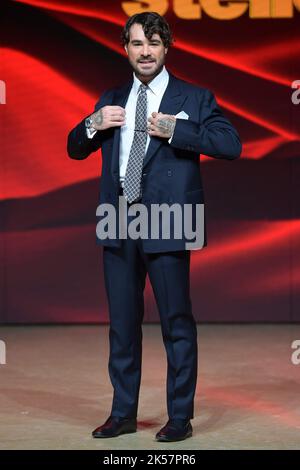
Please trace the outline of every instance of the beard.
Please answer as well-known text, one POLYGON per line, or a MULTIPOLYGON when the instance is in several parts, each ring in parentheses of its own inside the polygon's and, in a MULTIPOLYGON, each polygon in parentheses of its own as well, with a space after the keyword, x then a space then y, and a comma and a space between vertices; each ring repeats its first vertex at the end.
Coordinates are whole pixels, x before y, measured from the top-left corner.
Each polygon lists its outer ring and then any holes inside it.
POLYGON ((165 57, 164 57, 159 60, 152 58, 141 58, 136 61, 133 61, 129 59, 130 64, 132 67, 135 73, 138 78, 153 78, 160 73, 164 65, 165 61, 165 57), (148 64, 143 66, 143 62, 148 62, 146 61, 151 61, 148 66, 148 64))

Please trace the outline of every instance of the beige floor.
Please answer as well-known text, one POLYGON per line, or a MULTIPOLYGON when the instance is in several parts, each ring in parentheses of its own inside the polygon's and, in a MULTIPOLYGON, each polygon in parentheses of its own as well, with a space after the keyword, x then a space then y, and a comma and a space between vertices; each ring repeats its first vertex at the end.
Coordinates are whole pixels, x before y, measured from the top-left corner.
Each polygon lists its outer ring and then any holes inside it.
POLYGON ((108 350, 108 326, 35 326, 1 327, 0 339, 6 341, 6 365, 0 365, 0 449, 7 449, 241 449, 300 449, 300 365, 293 365, 291 361, 291 342, 300 338, 300 325, 204 325, 198 324, 199 356, 199 368, 197 392, 195 403, 195 417, 192 421, 194 432, 193 437, 177 443, 159 443, 154 440, 154 435, 167 420, 165 395, 166 359, 159 325, 144 325, 143 374, 141 384, 137 433, 110 439, 92 440, 91 431, 106 420, 111 404, 112 390, 107 370, 108 350))

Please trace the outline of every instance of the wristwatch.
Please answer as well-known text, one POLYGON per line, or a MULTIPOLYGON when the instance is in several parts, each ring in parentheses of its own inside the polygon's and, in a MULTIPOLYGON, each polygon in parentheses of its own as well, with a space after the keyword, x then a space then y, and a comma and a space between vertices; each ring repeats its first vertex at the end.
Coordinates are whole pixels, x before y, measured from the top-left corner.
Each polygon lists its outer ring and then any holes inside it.
POLYGON ((93 121, 91 117, 87 117, 85 120, 85 127, 88 129, 92 128, 93 129, 92 127, 93 121))

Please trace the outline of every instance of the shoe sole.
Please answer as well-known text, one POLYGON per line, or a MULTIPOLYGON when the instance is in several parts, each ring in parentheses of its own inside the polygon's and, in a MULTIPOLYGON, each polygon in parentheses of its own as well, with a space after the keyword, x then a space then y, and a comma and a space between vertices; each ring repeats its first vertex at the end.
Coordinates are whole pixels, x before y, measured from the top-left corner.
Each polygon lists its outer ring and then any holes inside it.
POLYGON ((175 439, 170 439, 163 437, 156 437, 156 441, 161 442, 172 442, 184 440, 190 437, 192 437, 193 432, 188 432, 190 433, 187 433, 184 437, 175 439))
POLYGON ((109 438, 118 437, 120 435, 124 434, 133 433, 137 432, 137 429, 133 429, 135 430, 124 430, 120 432, 117 434, 109 436, 110 435, 100 435, 102 434, 96 435, 92 435, 93 438, 109 438))

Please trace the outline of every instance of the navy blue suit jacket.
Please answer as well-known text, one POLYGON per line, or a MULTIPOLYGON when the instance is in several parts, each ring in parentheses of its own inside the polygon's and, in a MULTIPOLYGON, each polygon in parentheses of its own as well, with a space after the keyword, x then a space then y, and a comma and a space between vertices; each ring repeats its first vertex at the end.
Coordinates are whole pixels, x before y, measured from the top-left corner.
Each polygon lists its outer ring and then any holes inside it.
MULTIPOLYGON (((170 73, 169 82, 160 105, 159 112, 175 115, 182 111, 189 115, 188 119, 177 119, 172 141, 169 145, 167 138, 151 137, 148 149, 144 158, 142 180, 142 203, 149 207, 149 213, 151 204, 192 204, 194 210, 196 204, 204 204, 204 198, 200 167, 199 154, 203 154, 216 158, 232 160, 240 156, 242 146, 237 132, 228 119, 224 117, 218 105, 212 92, 179 79, 170 73)), ((87 139, 84 119, 69 133, 67 148, 69 157, 75 159, 84 159, 100 148, 102 149, 102 172, 100 182, 100 196, 99 203, 111 203, 118 213, 119 196, 119 158, 120 126, 97 132, 93 139, 87 139)), ((149 239, 143 239, 143 248, 145 252, 159 252, 185 250, 188 239, 183 235, 181 239, 175 239, 171 232, 171 239, 149 239)), ((125 107, 132 85, 133 79, 123 86, 105 91, 95 106, 95 111, 106 105, 117 105, 125 107)), ((118 239, 96 239, 98 244, 114 247, 119 247, 122 241, 118 239)), ((207 246, 206 225, 204 216, 203 237, 203 246, 207 246)), ((118 217, 117 219, 117 234, 118 232, 118 217)), ((195 213, 193 209, 193 218, 195 213)))

